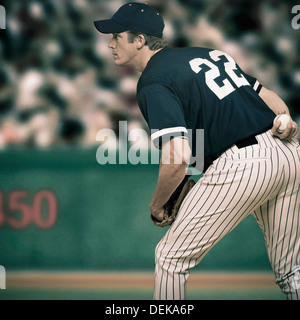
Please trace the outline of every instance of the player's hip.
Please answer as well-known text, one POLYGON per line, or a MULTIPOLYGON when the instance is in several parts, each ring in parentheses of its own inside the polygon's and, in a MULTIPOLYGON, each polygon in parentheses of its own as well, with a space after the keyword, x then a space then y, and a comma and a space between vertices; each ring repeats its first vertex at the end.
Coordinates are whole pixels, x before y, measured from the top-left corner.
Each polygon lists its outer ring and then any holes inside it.
POLYGON ((287 183, 300 183, 300 148, 297 140, 289 140, 283 141, 278 138, 274 137, 270 131, 269 131, 255 137, 257 141, 255 144, 240 148, 235 145, 224 152, 210 167, 205 173, 206 179, 210 176, 224 183, 223 180, 229 181, 234 180, 245 179, 245 175, 258 176, 260 180, 263 176, 266 182, 270 179, 280 176, 285 177, 287 183), (225 179, 220 179, 221 175, 225 179))
POLYGON ((252 160, 256 161, 269 159, 274 157, 274 153, 277 153, 277 156, 288 160, 296 163, 300 161, 299 156, 300 149, 299 142, 295 139, 286 140, 282 140, 272 135, 271 130, 264 133, 256 136, 255 137, 256 144, 251 144, 241 148, 235 145, 225 151, 219 158, 223 160, 241 162, 245 160, 252 161, 252 160))
POLYGON ((256 136, 255 138, 256 138, 258 142, 258 146, 261 148, 284 147, 292 149, 300 150, 299 147, 299 141, 295 138, 287 140, 282 140, 275 136, 271 133, 271 129, 266 132, 256 136))
POLYGON ((274 158, 275 153, 278 160, 278 165, 283 167, 285 171, 290 177, 295 177, 299 184, 300 174, 300 148, 299 141, 295 138, 287 140, 282 140, 272 135, 271 131, 266 132, 260 135, 256 136, 258 143, 258 147, 262 152, 267 149, 271 156, 272 162, 274 158))

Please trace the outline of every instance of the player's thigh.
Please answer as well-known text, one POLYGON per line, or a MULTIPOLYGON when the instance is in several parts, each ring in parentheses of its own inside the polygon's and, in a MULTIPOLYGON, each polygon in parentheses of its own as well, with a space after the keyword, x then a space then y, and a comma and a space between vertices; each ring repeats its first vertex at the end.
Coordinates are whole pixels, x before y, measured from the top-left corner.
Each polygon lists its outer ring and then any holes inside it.
POLYGON ((270 262, 276 274, 282 275, 287 273, 295 265, 300 264, 300 239, 300 190, 299 186, 300 182, 300 163, 289 161, 285 167, 285 174, 281 186, 280 192, 274 197, 270 199, 255 210, 253 214, 262 230, 263 231, 270 262))
POLYGON ((198 182, 188 195, 181 207, 177 218, 168 233, 168 239, 164 241, 169 242, 173 253, 180 252, 188 255, 196 252, 205 251, 209 249, 227 234, 245 218, 250 213, 265 200, 263 195, 272 191, 271 184, 267 179, 262 179, 261 176, 267 176, 268 166, 264 158, 262 161, 248 161, 232 163, 225 165, 219 170, 212 171, 205 175, 198 182))

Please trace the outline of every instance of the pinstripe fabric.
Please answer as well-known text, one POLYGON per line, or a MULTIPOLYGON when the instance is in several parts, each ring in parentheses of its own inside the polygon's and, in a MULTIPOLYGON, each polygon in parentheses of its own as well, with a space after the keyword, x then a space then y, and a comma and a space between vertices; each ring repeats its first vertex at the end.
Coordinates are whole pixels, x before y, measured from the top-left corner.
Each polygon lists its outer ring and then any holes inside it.
POLYGON ((299 209, 300 157, 300 149, 297 140, 282 141, 274 137, 268 132, 257 136, 258 144, 240 149, 234 146, 221 155, 210 167, 187 196, 176 219, 156 248, 155 254, 156 260, 154 299, 185 299, 186 287, 186 281, 189 275, 189 269, 198 264, 212 247, 239 224, 246 217, 250 214, 254 215, 264 234, 268 255, 275 274, 276 280, 289 299, 298 299, 299 289, 294 290, 295 285, 291 286, 287 275, 295 276, 291 271, 294 267, 300 265, 299 209))

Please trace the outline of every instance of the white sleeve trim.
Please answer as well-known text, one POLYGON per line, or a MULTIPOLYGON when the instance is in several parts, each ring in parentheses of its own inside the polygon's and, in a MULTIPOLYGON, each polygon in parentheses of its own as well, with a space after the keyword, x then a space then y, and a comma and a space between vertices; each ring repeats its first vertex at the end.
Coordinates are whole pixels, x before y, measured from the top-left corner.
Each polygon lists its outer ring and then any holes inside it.
POLYGON ((154 140, 158 138, 167 134, 169 134, 177 132, 181 132, 188 133, 187 129, 184 127, 174 127, 172 128, 162 129, 153 133, 151 136, 151 139, 154 140))
POLYGON ((256 91, 260 84, 258 80, 257 80, 254 85, 253 88, 255 91, 256 91))

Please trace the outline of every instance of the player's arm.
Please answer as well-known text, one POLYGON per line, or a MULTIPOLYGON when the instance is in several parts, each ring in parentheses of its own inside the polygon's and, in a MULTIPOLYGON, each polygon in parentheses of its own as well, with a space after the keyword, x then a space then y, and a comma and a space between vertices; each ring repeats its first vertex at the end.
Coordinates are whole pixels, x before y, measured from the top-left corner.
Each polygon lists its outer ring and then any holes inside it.
POLYGON ((188 168, 191 152, 188 141, 189 140, 181 137, 176 137, 163 144, 162 148, 159 171, 158 180, 156 188, 150 205, 150 209, 151 213, 156 219, 161 220, 163 219, 163 207, 169 199, 172 194, 179 185, 185 176, 188 168))
MULTIPOLYGON (((259 95, 268 106, 276 115, 281 114, 285 114, 283 113, 290 115, 289 109, 285 103, 275 92, 265 88, 266 87, 262 87, 259 93, 259 95)), ((297 125, 296 122, 292 121, 289 122, 284 132, 280 134, 277 130, 281 124, 280 121, 277 121, 271 130, 273 134, 273 135, 277 136, 282 139, 289 139, 295 137, 298 131, 297 125)))

